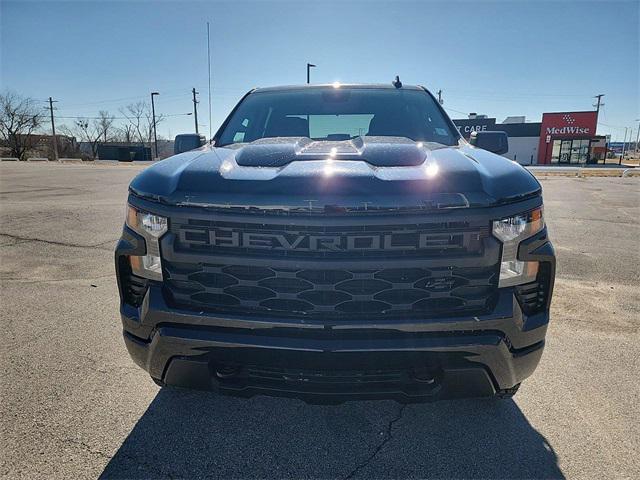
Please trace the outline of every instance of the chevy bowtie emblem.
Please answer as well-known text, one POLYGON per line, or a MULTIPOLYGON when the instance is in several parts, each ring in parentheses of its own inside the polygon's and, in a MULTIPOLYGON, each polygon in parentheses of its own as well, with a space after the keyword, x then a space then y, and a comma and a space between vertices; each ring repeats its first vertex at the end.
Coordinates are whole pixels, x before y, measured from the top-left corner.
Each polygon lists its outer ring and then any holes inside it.
POLYGON ((448 277, 441 277, 437 278, 433 278, 426 281, 424 288, 431 290, 448 290, 452 289, 455 283, 455 279, 448 277))

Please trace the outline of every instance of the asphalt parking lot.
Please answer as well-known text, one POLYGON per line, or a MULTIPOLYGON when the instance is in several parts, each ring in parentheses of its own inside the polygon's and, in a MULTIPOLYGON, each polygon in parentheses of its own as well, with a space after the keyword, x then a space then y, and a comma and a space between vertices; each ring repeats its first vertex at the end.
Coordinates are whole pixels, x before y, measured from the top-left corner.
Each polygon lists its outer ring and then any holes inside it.
POLYGON ((389 401, 347 403, 339 406, 314 406, 297 400, 257 397, 249 400, 221 397, 206 393, 158 388, 129 358, 122 341, 112 251, 121 229, 128 181, 142 168, 135 166, 1 164, 0 169, 0 430, 0 476, 13 477, 191 478, 196 477, 338 478, 407 477, 468 478, 640 478, 640 335, 640 178, 543 178, 547 219, 558 254, 558 274, 547 346, 541 365, 512 401, 498 402, 469 400, 405 406, 389 401))

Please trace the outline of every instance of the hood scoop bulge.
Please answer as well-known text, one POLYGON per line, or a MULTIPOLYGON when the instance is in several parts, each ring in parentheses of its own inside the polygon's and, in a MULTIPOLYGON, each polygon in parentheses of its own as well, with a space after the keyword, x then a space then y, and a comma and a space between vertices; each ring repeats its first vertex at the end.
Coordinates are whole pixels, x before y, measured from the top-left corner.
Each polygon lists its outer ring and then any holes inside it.
POLYGON ((352 140, 334 141, 316 141, 303 137, 294 137, 264 138, 240 147, 235 154, 236 163, 241 166, 252 167, 281 167, 293 162, 299 161, 332 159, 336 161, 363 161, 377 167, 412 166, 420 165, 424 162, 427 150, 437 144, 417 142, 404 137, 358 137, 352 140))

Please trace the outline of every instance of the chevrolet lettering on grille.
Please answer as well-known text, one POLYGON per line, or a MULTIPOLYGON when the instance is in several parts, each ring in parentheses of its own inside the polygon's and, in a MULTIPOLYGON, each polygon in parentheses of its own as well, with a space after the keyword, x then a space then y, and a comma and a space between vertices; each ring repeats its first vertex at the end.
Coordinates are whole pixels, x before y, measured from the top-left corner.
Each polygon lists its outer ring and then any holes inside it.
POLYGON ((395 251, 429 249, 439 249, 460 248, 469 244, 472 236, 477 241, 478 233, 464 232, 448 234, 419 232, 405 233, 360 233, 337 235, 339 234, 310 234, 302 232, 262 232, 240 231, 233 229, 182 228, 179 232, 180 244, 196 247, 237 248, 257 249, 268 250, 333 252, 348 251, 379 250, 391 250, 395 251))

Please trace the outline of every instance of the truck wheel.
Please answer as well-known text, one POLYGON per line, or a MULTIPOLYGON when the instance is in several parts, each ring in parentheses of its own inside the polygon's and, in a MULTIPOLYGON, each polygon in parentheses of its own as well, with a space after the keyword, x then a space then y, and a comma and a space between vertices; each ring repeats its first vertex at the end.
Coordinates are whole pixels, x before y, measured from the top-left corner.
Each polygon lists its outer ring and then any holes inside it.
POLYGON ((509 399, 513 397, 517 392, 521 384, 520 383, 513 386, 513 387, 501 390, 498 390, 495 395, 495 398, 500 399, 509 399))

